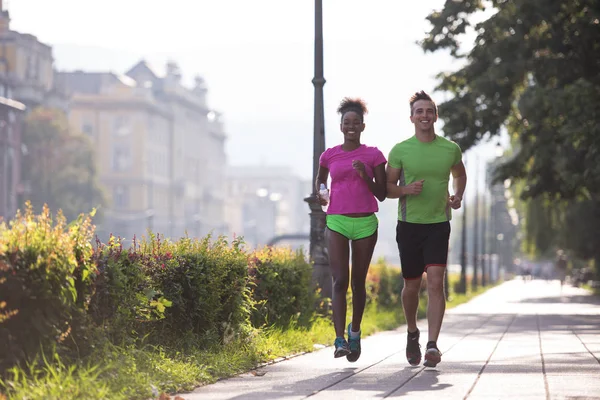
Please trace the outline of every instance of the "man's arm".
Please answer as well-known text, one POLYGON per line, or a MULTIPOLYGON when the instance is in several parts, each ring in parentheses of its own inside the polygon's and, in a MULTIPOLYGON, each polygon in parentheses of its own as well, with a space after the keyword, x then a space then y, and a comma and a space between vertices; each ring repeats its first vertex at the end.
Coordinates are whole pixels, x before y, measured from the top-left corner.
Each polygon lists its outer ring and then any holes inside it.
POLYGON ((404 196, 411 195, 419 195, 423 189, 424 180, 415 181, 407 185, 401 186, 397 185, 400 178, 402 170, 388 166, 390 165, 388 163, 387 172, 387 185, 386 183, 387 191, 387 198, 400 198, 404 196))
POLYGON ((466 186, 467 180, 466 170, 463 162, 461 161, 451 168, 451 172, 453 177, 453 183, 454 193, 449 200, 450 206, 454 209, 460 208, 465 190, 466 186))
POLYGON ((459 197, 462 199, 465 191, 467 180, 466 170, 463 162, 461 160, 459 163, 452 167, 451 172, 453 177, 453 181, 454 195, 459 197))
POLYGON ((403 191, 403 187, 397 185, 399 181, 401 174, 401 169, 391 167, 388 163, 386 170, 386 189, 387 187, 386 194, 387 198, 399 198, 404 195, 403 191))

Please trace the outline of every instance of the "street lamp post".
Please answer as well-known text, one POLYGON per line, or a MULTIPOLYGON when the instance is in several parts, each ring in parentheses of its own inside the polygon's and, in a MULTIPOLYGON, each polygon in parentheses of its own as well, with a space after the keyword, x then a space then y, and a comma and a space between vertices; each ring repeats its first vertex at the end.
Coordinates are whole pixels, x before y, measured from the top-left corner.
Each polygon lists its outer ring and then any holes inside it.
POLYGON ((463 199, 462 204, 462 217, 461 240, 461 252, 460 259, 461 267, 460 280, 460 284, 457 293, 466 293, 467 285, 466 271, 467 267, 467 226, 466 228, 467 220, 467 212, 465 199, 463 199))
POLYGON ((495 179, 496 170, 504 152, 501 144, 498 140, 495 147, 495 158, 493 162, 493 167, 491 171, 490 187, 491 197, 490 211, 491 215, 490 222, 491 228, 489 233, 491 240, 490 253, 492 257, 489 266, 489 275, 490 281, 494 283, 498 281, 499 273, 502 264, 501 251, 501 240, 499 237, 498 230, 500 225, 499 214, 497 186, 495 179))
POLYGON ((315 90, 314 107, 313 150, 313 171, 312 192, 310 196, 305 199, 310 208, 310 257, 313 264, 313 281, 317 283, 320 288, 322 297, 332 297, 331 276, 329 268, 329 263, 325 239, 326 216, 316 198, 316 191, 315 182, 319 166, 319 157, 325 149, 324 119, 323 88, 325 83, 323 61, 323 47, 322 0, 315 0, 315 32, 314 77, 312 81, 315 90))
POLYGON ((479 259, 478 242, 479 236, 478 223, 479 215, 478 217, 479 207, 479 185, 478 178, 479 164, 477 156, 475 159, 475 185, 474 208, 474 212, 473 229, 474 233, 473 238, 473 268, 472 287, 473 291, 477 290, 479 282, 479 259))
POLYGON ((487 168, 486 167, 484 182, 483 203, 483 207, 482 230, 481 228, 482 233, 481 254, 482 254, 481 263, 481 285, 486 286, 488 282, 487 274, 489 262, 489 258, 487 254, 487 221, 488 217, 487 200, 487 168))
MULTIPOLYGON (((467 218, 466 199, 463 198, 462 205, 462 216, 461 239, 461 244, 460 261, 461 267, 460 280, 460 284, 457 291, 459 293, 466 293, 467 285, 466 271, 467 267, 467 254, 466 256, 467 248, 467 218)), ((466 159, 465 162, 466 165, 466 159)))

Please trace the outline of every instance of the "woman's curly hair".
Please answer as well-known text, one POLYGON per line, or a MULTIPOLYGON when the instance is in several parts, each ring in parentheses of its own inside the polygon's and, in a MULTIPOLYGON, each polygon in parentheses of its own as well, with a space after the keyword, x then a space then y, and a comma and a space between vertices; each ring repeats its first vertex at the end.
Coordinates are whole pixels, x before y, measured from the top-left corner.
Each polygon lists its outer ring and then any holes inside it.
POLYGON ((345 97, 341 102, 338 107, 337 111, 341 116, 342 120, 344 115, 348 112, 353 112, 357 113, 360 117, 362 122, 364 119, 364 115, 368 113, 368 109, 365 101, 360 98, 353 98, 345 97))

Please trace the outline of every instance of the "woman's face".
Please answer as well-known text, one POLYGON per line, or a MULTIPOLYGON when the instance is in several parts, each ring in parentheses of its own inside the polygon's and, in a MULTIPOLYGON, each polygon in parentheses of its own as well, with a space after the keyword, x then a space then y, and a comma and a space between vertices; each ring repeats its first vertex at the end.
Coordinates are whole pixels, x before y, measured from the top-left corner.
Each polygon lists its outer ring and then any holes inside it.
POLYGON ((360 136, 365 127, 365 125, 362 120, 361 116, 357 113, 353 111, 348 111, 343 115, 341 124, 340 125, 340 129, 344 135, 346 140, 356 141, 360 139, 360 136))

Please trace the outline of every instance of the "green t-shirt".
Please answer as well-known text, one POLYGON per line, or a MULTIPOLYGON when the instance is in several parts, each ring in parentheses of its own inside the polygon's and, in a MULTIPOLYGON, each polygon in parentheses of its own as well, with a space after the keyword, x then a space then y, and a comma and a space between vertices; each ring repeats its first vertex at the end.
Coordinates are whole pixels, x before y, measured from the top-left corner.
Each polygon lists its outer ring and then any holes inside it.
POLYGON ((448 188, 451 168, 461 161, 462 153, 458 144, 438 135, 432 142, 421 142, 414 136, 395 145, 390 152, 388 159, 389 166, 394 168, 401 169, 400 185, 403 186, 419 180, 424 179, 422 192, 418 195, 408 195, 400 198, 398 208, 398 219, 405 222, 425 224, 444 222, 451 220, 451 210, 448 203, 448 188))

